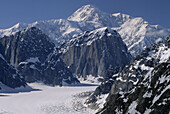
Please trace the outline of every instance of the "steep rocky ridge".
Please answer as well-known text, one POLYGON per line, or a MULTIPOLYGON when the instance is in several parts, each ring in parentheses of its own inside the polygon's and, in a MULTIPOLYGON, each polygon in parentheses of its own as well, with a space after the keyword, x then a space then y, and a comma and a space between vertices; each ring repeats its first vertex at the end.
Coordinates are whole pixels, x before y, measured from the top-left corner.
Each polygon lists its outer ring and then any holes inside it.
POLYGON ((22 86, 25 87, 26 85, 26 83, 23 78, 14 67, 14 66, 11 65, 7 63, 7 62, 1 54, 0 55, 0 90, 3 88, 2 85, 3 84, 9 87, 14 88, 18 88, 22 86))
POLYGON ((142 53, 133 57, 129 65, 125 66, 123 69, 119 68, 115 69, 110 69, 110 70, 107 74, 109 75, 110 79, 104 81, 100 86, 96 88, 95 92, 87 99, 86 103, 90 106, 98 106, 102 103, 98 102, 100 96, 105 95, 109 96, 108 95, 111 91, 113 94, 117 94, 119 92, 126 92, 131 88, 138 83, 141 78, 142 77, 148 73, 148 72, 161 63, 165 62, 165 63, 169 60, 170 56, 170 51, 169 47, 170 37, 166 37, 168 38, 163 42, 160 42, 156 44, 153 44, 149 47, 151 48, 146 48, 142 53))
POLYGON ((110 67, 115 68, 113 67, 119 66, 123 66, 129 63, 131 56, 127 49, 126 45, 123 42, 120 36, 117 32, 106 27, 92 31, 88 31, 81 34, 75 35, 74 35, 72 39, 64 43, 63 44, 60 48, 64 53, 62 54, 62 58, 64 61, 68 66, 72 72, 80 77, 82 76, 86 79, 87 74, 88 75, 96 76, 105 76, 106 73, 109 68, 110 67))
POLYGON ((152 70, 142 77, 142 78, 138 83, 137 85, 133 87, 130 91, 124 93, 120 92, 116 94, 111 94, 111 95, 107 101, 107 102, 103 110, 98 113, 107 114, 114 114, 121 113, 119 114, 132 113, 136 113, 140 114, 147 113, 159 114, 161 113, 168 114, 170 111, 169 107, 170 103, 170 71, 170 61, 167 61, 169 62, 159 64, 158 66, 154 67, 154 69, 152 70))
POLYGON ((20 31, 15 34, 10 36, 6 36, 0 39, 1 52, 8 62, 18 68, 20 74, 23 75, 26 81, 29 82, 41 81, 47 84, 56 85, 60 85, 68 83, 69 84, 75 84, 79 82, 72 74, 59 57, 54 44, 48 36, 47 36, 38 29, 34 27, 30 28, 28 28, 22 31, 20 31))
POLYGON ((21 62, 28 60, 26 59, 34 58, 38 57, 39 61, 42 62, 47 58, 48 54, 53 52, 55 45, 51 42, 50 41, 49 37, 44 34, 39 30, 37 28, 33 27, 34 28, 26 29, 22 31, 17 32, 15 35, 11 35, 10 37, 6 36, 0 39, 2 49, 1 51, 4 56, 8 62, 17 67, 17 65, 21 62))

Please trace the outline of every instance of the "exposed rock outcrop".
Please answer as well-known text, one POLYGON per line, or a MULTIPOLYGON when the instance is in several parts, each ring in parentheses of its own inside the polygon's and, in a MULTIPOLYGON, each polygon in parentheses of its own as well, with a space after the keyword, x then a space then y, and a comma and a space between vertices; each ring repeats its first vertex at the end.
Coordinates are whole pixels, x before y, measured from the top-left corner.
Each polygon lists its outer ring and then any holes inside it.
POLYGON ((32 27, 32 28, 17 32, 15 35, 10 35, 12 36, 8 37, 7 36, 0 39, 1 47, 2 45, 2 49, 1 51, 4 56, 8 62, 15 66, 16 67, 18 66, 20 62, 26 61, 27 59, 34 58, 38 57, 38 58, 40 62, 44 62, 49 54, 53 52, 55 45, 50 41, 49 37, 44 34, 38 29, 34 27, 32 27))
POLYGON ((160 42, 156 44, 152 44, 150 48, 146 48, 142 53, 134 57, 133 58, 130 63, 130 64, 126 66, 122 69, 123 68, 111 69, 109 75, 110 79, 104 81, 100 86, 96 88, 95 92, 87 99, 86 103, 89 105, 97 105, 97 107, 100 103, 99 101, 97 104, 98 98, 99 96, 109 94, 109 93, 116 94, 119 92, 126 92, 139 82, 139 80, 151 70, 158 65, 163 62, 165 62, 165 63, 169 60, 170 56, 170 52, 169 43, 170 42, 169 37, 163 42, 160 42), (115 72, 116 70, 117 72, 117 73, 115 72), (108 89, 105 89, 106 88, 108 89))
POLYGON ((0 89, 2 88, 1 85, 1 83, 9 87, 13 88, 17 88, 22 86, 25 87, 26 85, 26 83, 23 78, 14 67, 14 66, 11 65, 7 63, 7 62, 1 54, 0 55, 0 89))
POLYGON ((60 56, 57 52, 55 48, 55 46, 48 36, 47 36, 38 29, 34 27, 32 27, 16 33, 17 34, 8 37, 4 37, 0 39, 1 52, 9 63, 13 65, 17 68, 18 68, 20 74, 24 77, 27 82, 30 82, 41 81, 47 84, 55 85, 72 84, 80 83, 79 82, 72 74, 59 57, 60 56))
POLYGON ((64 61, 68 66, 72 72, 80 77, 82 76, 86 79, 87 74, 88 75, 96 76, 105 76, 106 73, 109 68, 114 68, 117 66, 123 66, 129 63, 131 56, 127 49, 126 45, 123 42, 119 34, 115 31, 105 27, 106 28, 102 28, 92 31, 88 31, 81 34, 76 35, 75 34, 71 40, 69 40, 62 45, 60 46, 62 52, 63 50, 62 58, 64 61))
POLYGON ((166 62, 168 63, 162 63, 154 68, 154 69, 147 73, 147 75, 144 75, 137 85, 133 87, 134 88, 129 91, 124 93, 120 92, 119 92, 116 94, 111 94, 111 95, 107 100, 107 102, 104 108, 98 113, 107 114, 114 114, 121 113, 119 114, 132 113, 137 113, 141 114, 146 113, 160 114, 161 113, 168 114, 170 111, 169 107, 170 105, 170 80, 170 61, 166 62))

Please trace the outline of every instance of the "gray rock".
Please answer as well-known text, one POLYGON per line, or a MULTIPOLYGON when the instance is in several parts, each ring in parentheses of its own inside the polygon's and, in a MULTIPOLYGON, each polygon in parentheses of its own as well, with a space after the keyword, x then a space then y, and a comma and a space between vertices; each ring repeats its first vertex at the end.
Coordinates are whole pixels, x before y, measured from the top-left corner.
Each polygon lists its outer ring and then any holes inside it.
POLYGON ((170 94, 169 88, 170 84, 170 79, 169 81, 170 75, 170 61, 166 63, 162 63, 154 68, 149 75, 144 75, 146 76, 142 77, 141 81, 129 91, 127 93, 123 93, 111 94, 111 95, 107 100, 107 104, 106 102, 105 107, 98 113, 107 114, 117 114, 118 112, 123 114, 128 113, 137 112, 142 114, 143 113, 160 114, 168 114, 170 111, 169 107, 170 105, 170 98, 169 100, 170 94))
POLYGON ((123 68, 119 68, 118 73, 114 72, 115 70, 116 69, 111 69, 110 72, 112 73, 108 73, 109 76, 107 77, 111 77, 106 80, 100 85, 96 89, 92 95, 86 100, 86 104, 91 105, 89 104, 94 104, 98 105, 96 103, 98 99, 96 98, 99 97, 101 95, 110 93, 110 95, 114 95, 120 92, 126 92, 128 91, 141 80, 141 76, 142 77, 145 75, 152 69, 156 66, 160 64, 161 61, 162 61, 166 62, 168 59, 168 57, 166 53, 169 48, 167 44, 170 42, 169 38, 168 38, 163 42, 161 42, 157 44, 152 44, 150 48, 146 48, 142 53, 133 57, 129 65, 127 65, 122 69, 123 68), (165 58, 162 56, 167 56, 167 60, 162 60, 160 59, 165 58), (105 89, 106 88, 108 89, 105 89))
POLYGON ((55 46, 48 36, 47 36, 38 29, 34 27, 21 31, 16 33, 16 34, 9 37, 5 37, 0 39, 0 45, 2 53, 9 63, 13 65, 18 69, 20 74, 25 78, 26 82, 32 82, 41 81, 47 84, 53 85, 72 84, 80 83, 79 82, 72 74, 63 62, 59 57, 60 56, 55 48, 55 46))
POLYGON ((98 29, 90 32, 88 31, 81 34, 75 35, 74 35, 72 39, 66 42, 60 47, 64 52, 62 56, 63 61, 67 64, 72 72, 76 75, 85 79, 87 75, 91 75, 96 77, 99 76, 106 76, 107 70, 111 67, 113 68, 118 66, 122 66, 128 64, 131 58, 131 56, 127 49, 126 45, 123 42, 119 34, 115 31, 105 27, 105 28, 98 29))
MULTIPOLYGON (((7 86, 13 88, 21 87, 21 86, 25 87, 26 85, 26 83, 23 78, 14 67, 14 66, 11 65, 7 63, 7 62, 0 53, 0 83, 1 83, 7 86)), ((1 90, 1 87, 0 88, 1 90)), ((1 84, 0 85, 1 86, 1 84)))
POLYGON ((0 46, 2 47, 1 51, 3 55, 9 63, 15 66, 16 68, 19 63, 27 60, 28 59, 38 57, 38 59, 42 62, 44 62, 49 54, 53 52, 55 45, 51 42, 49 37, 44 34, 38 29, 34 27, 32 27, 32 28, 17 32, 15 35, 10 35, 12 36, 8 37, 7 36, 0 39, 0 46))

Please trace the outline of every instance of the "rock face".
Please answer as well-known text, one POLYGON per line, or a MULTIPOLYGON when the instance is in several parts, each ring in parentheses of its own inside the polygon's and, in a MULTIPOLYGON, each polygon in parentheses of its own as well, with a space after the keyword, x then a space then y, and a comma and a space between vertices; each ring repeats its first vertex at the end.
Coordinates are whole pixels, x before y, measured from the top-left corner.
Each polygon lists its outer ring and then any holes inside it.
POLYGON ((151 70, 155 67, 161 63, 165 62, 165 63, 169 60, 170 56, 169 41, 169 36, 164 42, 160 42, 156 44, 152 44, 150 48, 145 49, 142 53, 134 57, 133 58, 130 63, 130 64, 124 67, 123 69, 119 68, 115 69, 111 69, 108 73, 110 79, 104 81, 100 86, 96 88, 95 92, 87 99, 86 103, 89 105, 100 105, 100 102, 98 102, 98 97, 103 95, 110 94, 108 93, 116 94, 119 92, 126 92, 139 82, 139 80, 151 70))
MULTIPOLYGON (((25 87, 26 85, 26 83, 23 78, 13 66, 7 63, 7 62, 1 54, 0 55, 0 82, 1 83, 9 87, 14 88, 21 87, 21 86, 25 87)), ((0 89, 2 88, 1 85, 0 83, 0 88, 0 89)))
POLYGON ((127 49, 126 45, 123 42, 119 34, 115 31, 105 27, 105 28, 98 29, 93 31, 89 32, 88 31, 81 34, 76 35, 75 34, 71 40, 69 40, 62 45, 61 49, 64 53, 62 54, 62 58, 64 61, 68 66, 72 72, 80 77, 82 76, 82 77, 86 78, 87 75, 98 76, 105 76, 105 75, 107 71, 111 66, 113 68, 117 66, 123 66, 129 63, 131 56, 127 49))
POLYGON ((1 51, 4 56, 8 62, 17 67, 17 65, 21 62, 28 60, 26 59, 34 58, 38 57, 39 61, 41 62, 45 61, 48 55, 53 52, 55 46, 52 42, 51 43, 49 38, 39 30, 34 27, 33 28, 27 29, 24 30, 16 33, 16 34, 9 37, 4 37, 0 39, 0 44, 1 42, 2 48, 3 50, 1 51))
POLYGON ((29 82, 41 81, 47 84, 58 85, 66 84, 66 83, 70 84, 74 84, 79 82, 72 74, 59 57, 59 55, 55 49, 55 45, 51 42, 50 38, 43 33, 38 29, 34 27, 32 27, 16 33, 17 34, 8 37, 4 37, 0 39, 1 52, 10 64, 14 65, 18 69, 20 74, 23 75, 26 81, 29 82))
POLYGON ((64 85, 75 84, 79 83, 79 82, 76 77, 74 77, 70 71, 66 66, 64 62, 62 60, 58 54, 52 53, 46 61, 43 62, 45 63, 31 61, 27 62, 21 62, 19 66, 18 67, 19 73, 24 76, 26 81, 28 82, 32 82, 41 81, 46 84, 55 85, 60 85, 60 86, 64 85))
POLYGON ((168 114, 170 111, 169 107, 170 105, 170 90, 169 92, 170 86, 170 61, 166 62, 168 63, 162 63, 157 66, 152 70, 142 77, 141 81, 129 91, 126 93, 122 93, 120 92, 116 94, 112 94, 107 101, 107 102, 104 108, 100 113, 105 114, 113 114, 122 113, 120 114, 129 113, 142 113, 140 114, 147 113, 152 113, 157 114, 161 113, 168 114))

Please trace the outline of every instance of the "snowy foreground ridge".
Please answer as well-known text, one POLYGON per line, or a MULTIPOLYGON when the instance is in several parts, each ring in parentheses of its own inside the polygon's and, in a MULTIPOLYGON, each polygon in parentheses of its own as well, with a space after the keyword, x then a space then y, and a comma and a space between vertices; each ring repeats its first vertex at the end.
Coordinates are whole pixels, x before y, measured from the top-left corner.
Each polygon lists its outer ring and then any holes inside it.
POLYGON ((93 114, 96 112, 95 111, 85 107, 84 102, 87 97, 90 93, 92 91, 96 88, 96 85, 86 84, 77 86, 67 87, 68 86, 62 87, 52 87, 44 85, 37 83, 33 83, 28 85, 35 89, 36 90, 34 90, 30 92, 14 93, 0 93, 0 114, 93 114))

